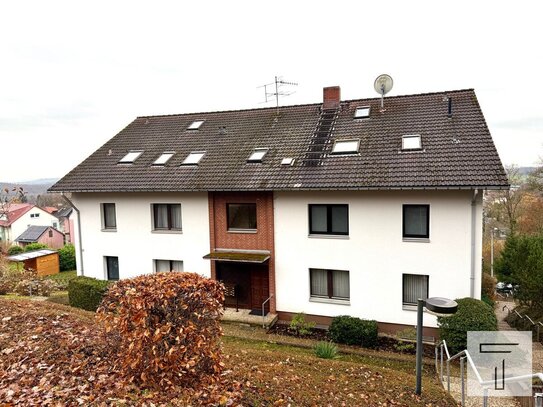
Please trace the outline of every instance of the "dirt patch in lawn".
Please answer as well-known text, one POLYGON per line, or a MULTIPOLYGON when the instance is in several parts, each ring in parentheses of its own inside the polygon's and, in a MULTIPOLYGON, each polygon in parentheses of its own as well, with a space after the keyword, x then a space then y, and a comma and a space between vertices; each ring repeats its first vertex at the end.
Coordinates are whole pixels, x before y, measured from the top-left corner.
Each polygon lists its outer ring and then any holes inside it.
POLYGON ((192 389, 180 388, 169 394, 138 388, 123 381, 115 366, 111 365, 112 356, 103 341, 94 320, 94 314, 55 303, 6 300, 0 300, 0 400, 17 405, 134 405, 142 406, 159 405, 187 405, 302 406, 381 406, 388 405, 411 406, 452 406, 456 405, 442 389, 429 368, 425 374, 423 399, 413 394, 414 376, 412 363, 405 363, 379 358, 377 352, 372 356, 361 356, 343 353, 337 360, 316 359, 311 349, 274 344, 268 342, 227 336, 223 339, 224 361, 225 365, 221 382, 198 392, 192 389))

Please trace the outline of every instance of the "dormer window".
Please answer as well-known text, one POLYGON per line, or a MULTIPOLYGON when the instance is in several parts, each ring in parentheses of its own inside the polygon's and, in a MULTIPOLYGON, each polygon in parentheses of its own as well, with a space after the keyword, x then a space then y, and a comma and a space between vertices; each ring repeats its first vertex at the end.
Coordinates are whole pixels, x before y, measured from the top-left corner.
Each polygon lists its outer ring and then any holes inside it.
POLYGON ((200 151, 202 152, 191 152, 185 159, 182 164, 183 165, 198 165, 198 164, 206 153, 205 151, 200 151))
POLYGON ((131 151, 125 155, 118 163, 121 164, 130 164, 134 162, 143 152, 144 151, 131 151))
POLYGON ((247 161, 250 162, 261 162, 268 151, 268 149, 266 148, 256 148, 250 156, 247 161))
POLYGON ((404 135, 402 138, 402 150, 418 150, 422 149, 421 140, 421 136, 419 135, 404 135))
POLYGON ((332 152, 332 154, 351 154, 358 153, 359 148, 360 140, 356 139, 357 140, 336 140, 333 147, 332 152))
POLYGON ((154 162, 153 165, 158 165, 156 166, 164 165, 170 160, 175 153, 173 152, 165 152, 159 156, 154 162))
POLYGON ((197 121, 193 121, 189 127, 186 129, 191 130, 198 130, 204 122, 204 120, 195 120, 197 121))
POLYGON ((370 114, 370 106, 360 106, 362 107, 357 107, 355 113, 354 118, 369 118, 370 114))

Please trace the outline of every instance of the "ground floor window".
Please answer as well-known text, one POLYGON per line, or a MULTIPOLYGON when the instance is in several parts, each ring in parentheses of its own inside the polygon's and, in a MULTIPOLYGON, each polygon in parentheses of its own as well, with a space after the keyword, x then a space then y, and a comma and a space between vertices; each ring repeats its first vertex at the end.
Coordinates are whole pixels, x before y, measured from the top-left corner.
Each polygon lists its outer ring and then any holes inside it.
POLYGON ((429 281, 429 276, 425 275, 403 274, 403 305, 417 305, 417 301, 419 298, 424 299, 428 299, 429 281))
POLYGON ((105 257, 106 269, 107 278, 108 280, 112 280, 114 281, 119 280, 119 264, 118 257, 111 256, 107 256, 105 257))
POLYGON ((171 271, 182 272, 183 270, 183 263, 182 261, 174 260, 160 260, 156 259, 158 260, 154 260, 155 264, 155 271, 158 272, 166 272, 171 271))
POLYGON ((342 270, 310 269, 310 293, 311 297, 320 298, 324 298, 344 300, 349 300, 350 296, 349 283, 349 271, 342 270))

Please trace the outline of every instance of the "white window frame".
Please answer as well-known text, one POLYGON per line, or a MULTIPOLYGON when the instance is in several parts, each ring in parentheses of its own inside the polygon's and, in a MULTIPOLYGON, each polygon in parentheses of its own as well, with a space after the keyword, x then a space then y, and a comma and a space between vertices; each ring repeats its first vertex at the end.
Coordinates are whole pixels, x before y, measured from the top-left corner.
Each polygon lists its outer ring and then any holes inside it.
POLYGON ((129 164, 133 163, 142 155, 144 151, 140 150, 131 150, 117 163, 122 164, 129 164))
POLYGON ((164 166, 175 154, 176 153, 172 151, 168 151, 161 154, 153 163, 153 165, 158 166, 164 166))
POLYGON ((192 122, 187 129, 188 130, 199 130, 199 129, 205 121, 206 120, 196 120, 192 122))
POLYGON ((403 135, 402 138, 402 151, 419 150, 423 149, 422 148, 422 140, 421 135, 417 134, 412 134, 410 135, 403 135), (416 139, 418 141, 416 145, 414 145, 414 146, 409 143, 416 139))
POLYGON ((190 152, 183 162, 182 161, 182 165, 198 165, 205 155, 207 151, 193 151, 195 152, 190 152))
POLYGON ((267 154, 269 150, 269 148, 255 148, 247 160, 247 162, 262 162, 264 158, 267 154))
POLYGON ((370 117, 371 107, 372 106, 358 106, 355 111, 354 118, 357 119, 361 119, 368 118, 370 117), (362 114, 358 112, 362 112, 363 111, 368 113, 362 115, 362 114))
POLYGON ((335 155, 354 154, 359 153, 360 143, 360 139, 345 139, 343 140, 335 140, 332 150, 331 154, 335 155), (347 146, 352 146, 355 142, 356 148, 352 147, 348 148, 347 146), (344 147, 340 146, 344 145, 344 147))

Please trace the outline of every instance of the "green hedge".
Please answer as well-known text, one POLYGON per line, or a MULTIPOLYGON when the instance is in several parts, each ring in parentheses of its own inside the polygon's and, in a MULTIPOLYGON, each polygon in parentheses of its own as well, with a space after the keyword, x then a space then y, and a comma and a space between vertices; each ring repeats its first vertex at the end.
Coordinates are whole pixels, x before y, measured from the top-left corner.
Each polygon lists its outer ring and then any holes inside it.
POLYGON ((457 299, 458 309, 456 313, 450 316, 444 317, 438 317, 438 321, 440 337, 446 341, 449 350, 451 354, 459 352, 467 348, 467 331, 497 331, 497 320, 493 308, 484 302, 473 298, 464 298, 462 299, 457 299))
POLYGON ((8 255, 10 256, 22 253, 24 250, 22 247, 18 246, 10 246, 8 250, 8 255))
POLYGON ((377 322, 373 320, 364 320, 359 318, 348 316, 338 316, 333 319, 328 332, 330 337, 334 342, 367 347, 374 347, 377 345, 378 337, 378 329, 377 322))
POLYGON ((70 306, 81 308, 90 311, 96 311, 102 300, 102 298, 106 292, 111 281, 98 280, 93 278, 79 276, 71 280, 68 285, 68 293, 70 306))
POLYGON ((58 250, 60 271, 66 271, 75 270, 76 266, 75 247, 71 244, 67 244, 62 248, 58 250))

